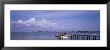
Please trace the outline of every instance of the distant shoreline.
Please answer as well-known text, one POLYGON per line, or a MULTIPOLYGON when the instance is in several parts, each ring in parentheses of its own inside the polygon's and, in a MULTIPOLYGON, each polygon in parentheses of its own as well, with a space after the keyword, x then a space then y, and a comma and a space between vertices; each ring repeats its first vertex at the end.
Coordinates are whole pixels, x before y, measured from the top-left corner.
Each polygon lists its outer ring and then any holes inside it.
MULTIPOLYGON (((63 31, 61 32, 66 32, 77 33, 100 33, 100 31, 63 31)), ((58 32, 61 33, 59 31, 39 31, 42 32, 58 32)), ((33 32, 34 33, 39 33, 37 32, 33 32)), ((29 32, 29 33, 33 33, 31 32, 29 32)), ((21 33, 23 33, 22 31, 21 33)), ((26 33, 28 33, 27 31, 26 33)), ((20 33, 20 32, 19 31, 19 33, 20 33)), ((24 33, 25 33, 25 32, 24 31, 24 33)))

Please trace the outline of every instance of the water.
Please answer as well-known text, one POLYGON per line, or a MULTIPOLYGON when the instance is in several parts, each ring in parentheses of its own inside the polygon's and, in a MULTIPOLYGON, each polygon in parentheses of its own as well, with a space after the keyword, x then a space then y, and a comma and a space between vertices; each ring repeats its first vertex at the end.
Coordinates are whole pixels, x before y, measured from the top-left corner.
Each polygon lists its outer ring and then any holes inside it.
MULTIPOLYGON (((59 34, 58 32, 11 32, 11 40, 57 40, 57 38, 55 36, 59 34)), ((91 33, 79 33, 85 35, 85 34, 89 34, 91 33)), ((96 34, 99 36, 99 33, 96 34)), ((76 33, 72 33, 70 34, 74 34, 76 33)), ((91 34, 91 35, 92 35, 93 34, 91 34)))

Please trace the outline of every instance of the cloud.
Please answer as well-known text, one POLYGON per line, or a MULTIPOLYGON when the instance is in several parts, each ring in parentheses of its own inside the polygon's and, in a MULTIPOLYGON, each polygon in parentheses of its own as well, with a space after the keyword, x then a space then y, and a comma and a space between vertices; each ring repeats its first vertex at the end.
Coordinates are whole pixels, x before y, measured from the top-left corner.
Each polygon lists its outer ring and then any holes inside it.
POLYGON ((44 18, 40 21, 38 21, 38 25, 44 27, 58 27, 58 23, 56 23, 50 22, 44 19, 44 18))
POLYGON ((14 21, 11 23, 12 27, 25 28, 29 28, 27 29, 32 28, 39 28, 52 29, 58 29, 63 28, 65 27, 58 24, 59 23, 51 22, 49 21, 44 18, 40 20, 36 20, 35 18, 30 18, 27 20, 20 20, 14 21))
POLYGON ((43 18, 40 20, 36 20, 36 18, 30 18, 26 20, 22 20, 20 19, 16 21, 12 21, 11 24, 11 28, 12 30, 21 31, 25 31, 23 30, 27 31, 31 31, 35 29, 37 30, 37 29, 49 31, 70 31, 77 30, 75 31, 80 30, 99 30, 100 29, 98 25, 88 24, 76 24, 68 26, 69 25, 63 25, 63 24, 50 21, 44 18, 43 18))
POLYGON ((23 23, 23 21, 22 20, 18 20, 17 23, 23 23))

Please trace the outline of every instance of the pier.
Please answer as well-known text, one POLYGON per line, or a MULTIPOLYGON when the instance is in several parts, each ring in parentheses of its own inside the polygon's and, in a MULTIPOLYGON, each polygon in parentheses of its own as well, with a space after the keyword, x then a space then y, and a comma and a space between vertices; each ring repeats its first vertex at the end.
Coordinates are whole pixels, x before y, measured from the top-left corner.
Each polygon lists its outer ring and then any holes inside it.
MULTIPOLYGON (((98 36, 95 34, 89 35, 77 34, 68 34, 68 39, 66 40, 100 40, 100 36, 98 36)), ((59 35, 57 36, 58 38, 57 39, 61 40, 65 40, 64 36, 65 38, 65 35, 59 35)))
POLYGON ((72 40, 100 40, 100 36, 92 35, 76 35, 72 34, 72 36, 71 34, 69 38, 72 40))

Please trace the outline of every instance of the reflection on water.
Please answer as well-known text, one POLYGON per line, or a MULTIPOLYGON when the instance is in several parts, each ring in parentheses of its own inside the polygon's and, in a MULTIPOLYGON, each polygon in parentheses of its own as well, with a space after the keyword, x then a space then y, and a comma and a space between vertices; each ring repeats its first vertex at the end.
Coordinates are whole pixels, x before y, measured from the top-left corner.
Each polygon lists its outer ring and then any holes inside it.
MULTIPOLYGON (((11 40, 58 40, 55 36, 59 34, 59 32, 11 32, 11 40)), ((67 40, 83 40, 83 36, 79 36, 80 38, 76 39, 77 37, 74 36, 74 38, 72 39, 69 38, 67 40), (74 38, 76 38, 74 39, 74 38)), ((76 35, 80 34, 80 35, 93 35, 93 33, 91 34, 90 33, 70 33, 76 35)), ((100 37, 99 36, 100 34, 99 33, 95 33, 97 37, 98 36, 98 39, 100 39, 100 37)), ((90 38, 90 41, 92 39, 92 36, 89 37, 90 38)), ((86 38, 87 39, 87 38, 86 38)), ((97 39, 96 40, 97 40, 97 39)))

